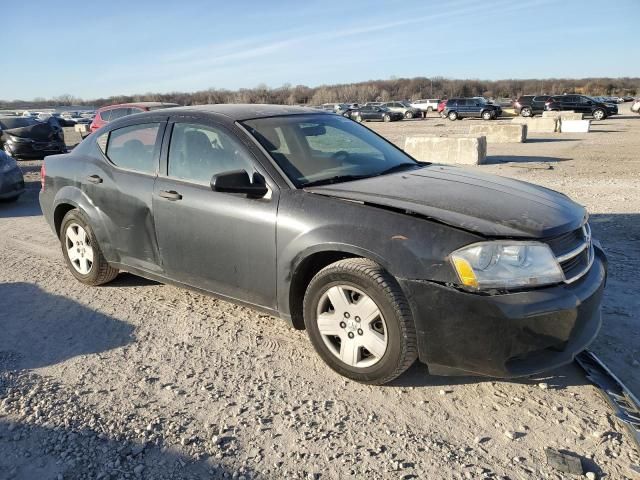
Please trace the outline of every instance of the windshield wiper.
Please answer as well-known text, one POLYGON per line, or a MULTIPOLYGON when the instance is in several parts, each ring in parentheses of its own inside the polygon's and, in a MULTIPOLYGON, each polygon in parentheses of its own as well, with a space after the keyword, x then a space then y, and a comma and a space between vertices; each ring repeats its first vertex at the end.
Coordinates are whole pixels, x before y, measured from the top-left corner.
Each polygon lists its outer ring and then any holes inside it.
POLYGON ((304 184, 302 188, 317 186, 325 185, 344 182, 352 181, 371 177, 368 175, 337 175, 332 177, 331 177, 310 182, 304 184))
POLYGON ((385 175, 397 172, 402 171, 411 167, 411 169, 421 168, 423 166, 415 163, 401 163, 382 171, 377 174, 377 176, 385 175))

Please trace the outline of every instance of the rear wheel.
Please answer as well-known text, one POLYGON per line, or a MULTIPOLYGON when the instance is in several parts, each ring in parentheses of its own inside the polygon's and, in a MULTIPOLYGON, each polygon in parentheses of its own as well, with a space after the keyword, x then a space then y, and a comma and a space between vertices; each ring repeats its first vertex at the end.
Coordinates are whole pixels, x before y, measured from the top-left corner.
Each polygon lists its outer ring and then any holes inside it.
POLYGON ((453 121, 457 120, 459 116, 458 116, 457 112, 453 111, 452 111, 448 113, 448 116, 449 120, 453 121))
POLYGON ((523 107, 521 110, 521 116, 524 117, 530 117, 532 116, 532 112, 531 108, 527 107, 523 107))
POLYGON ((606 119, 606 112, 602 109, 596 109, 593 113, 593 118, 596 120, 603 120, 605 117, 606 119))
POLYGON ((77 208, 68 212, 63 219, 59 235, 63 255, 69 269, 76 279, 85 284, 94 286, 110 282, 117 276, 118 270, 110 266, 104 257, 101 251, 92 229, 85 217, 77 208))
POLYGON ((493 116, 492 112, 488 111, 484 111, 483 113, 482 111, 482 118, 485 120, 490 120, 494 117, 493 116))
POLYGON ((384 114, 383 117, 383 121, 386 122, 390 122, 391 120, 391 116, 388 114, 384 114))
POLYGON ((323 360, 336 372, 355 381, 372 384, 385 384, 401 374, 417 359, 416 333, 408 303, 395 279, 378 264, 368 259, 356 258, 338 261, 321 270, 310 282, 304 300, 304 317, 306 329, 314 348, 323 360))
POLYGON ((412 119, 414 116, 412 112, 408 111, 407 111, 404 116, 407 119, 412 119))

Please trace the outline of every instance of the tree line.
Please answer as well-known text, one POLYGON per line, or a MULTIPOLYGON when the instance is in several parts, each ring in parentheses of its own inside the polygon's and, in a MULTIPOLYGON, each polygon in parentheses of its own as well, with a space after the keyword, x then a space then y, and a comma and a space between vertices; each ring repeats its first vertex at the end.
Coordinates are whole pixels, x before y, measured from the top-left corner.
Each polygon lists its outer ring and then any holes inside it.
POLYGON ((575 93, 602 96, 640 95, 640 78, 635 77, 611 78, 553 79, 467 80, 436 77, 392 78, 385 80, 375 80, 346 84, 325 85, 314 87, 286 84, 274 89, 263 84, 254 88, 233 90, 212 88, 194 92, 149 93, 132 95, 119 95, 106 98, 82 99, 69 94, 47 99, 40 97, 30 101, 22 100, 0 101, 0 108, 18 108, 27 107, 36 108, 90 105, 96 107, 117 103, 148 101, 170 102, 185 105, 224 103, 265 103, 294 105, 299 104, 319 105, 324 103, 402 100, 412 100, 424 98, 441 98, 483 96, 487 98, 514 99, 523 94, 552 94, 575 93))

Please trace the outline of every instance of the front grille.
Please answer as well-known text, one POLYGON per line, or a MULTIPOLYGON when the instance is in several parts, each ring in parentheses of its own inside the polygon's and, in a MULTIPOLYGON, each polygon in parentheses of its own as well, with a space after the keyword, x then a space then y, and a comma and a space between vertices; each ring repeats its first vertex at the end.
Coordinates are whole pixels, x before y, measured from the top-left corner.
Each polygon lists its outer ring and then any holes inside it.
POLYGON ((585 223, 582 227, 571 232, 546 240, 546 242, 549 246, 559 262, 564 274, 566 283, 570 283, 575 281, 582 277, 590 268, 594 257, 594 252, 591 240, 591 230, 589 224, 585 223))

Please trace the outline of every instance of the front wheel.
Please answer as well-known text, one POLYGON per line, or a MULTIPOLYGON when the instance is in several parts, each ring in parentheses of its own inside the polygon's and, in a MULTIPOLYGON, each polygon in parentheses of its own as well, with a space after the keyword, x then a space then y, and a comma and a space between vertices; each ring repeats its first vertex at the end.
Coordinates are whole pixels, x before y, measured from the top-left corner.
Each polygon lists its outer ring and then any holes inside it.
POLYGON ((110 282, 118 275, 118 270, 110 266, 102 254, 94 233, 84 215, 77 208, 68 212, 63 219, 59 235, 63 255, 68 267, 75 278, 85 284, 95 286, 110 282))
POLYGON ((493 118, 493 114, 489 111, 484 111, 482 114, 483 121, 484 120, 490 120, 493 118))
POLYGON ((521 116, 524 117, 532 117, 532 112, 531 108, 527 107, 523 107, 521 110, 521 116))
POLYGON ((449 112, 448 116, 449 120, 454 121, 458 119, 458 115, 457 112, 453 111, 451 112, 449 112))
POLYGON ((368 259, 354 258, 338 261, 324 268, 311 281, 304 297, 304 319, 307 332, 316 351, 329 367, 341 375, 359 382, 380 385, 393 380, 411 366, 417 357, 416 333, 408 303, 395 279, 378 264, 368 259))
POLYGON ((391 116, 389 114, 385 114, 383 117, 383 121, 386 122, 390 122, 391 120, 391 116))
POLYGON ((602 109, 596 109, 593 113, 593 118, 596 120, 603 120, 605 117, 606 119, 606 114, 604 110, 602 109))
POLYGON ((412 112, 409 111, 405 113, 404 117, 407 119, 412 119, 414 116, 412 112))

